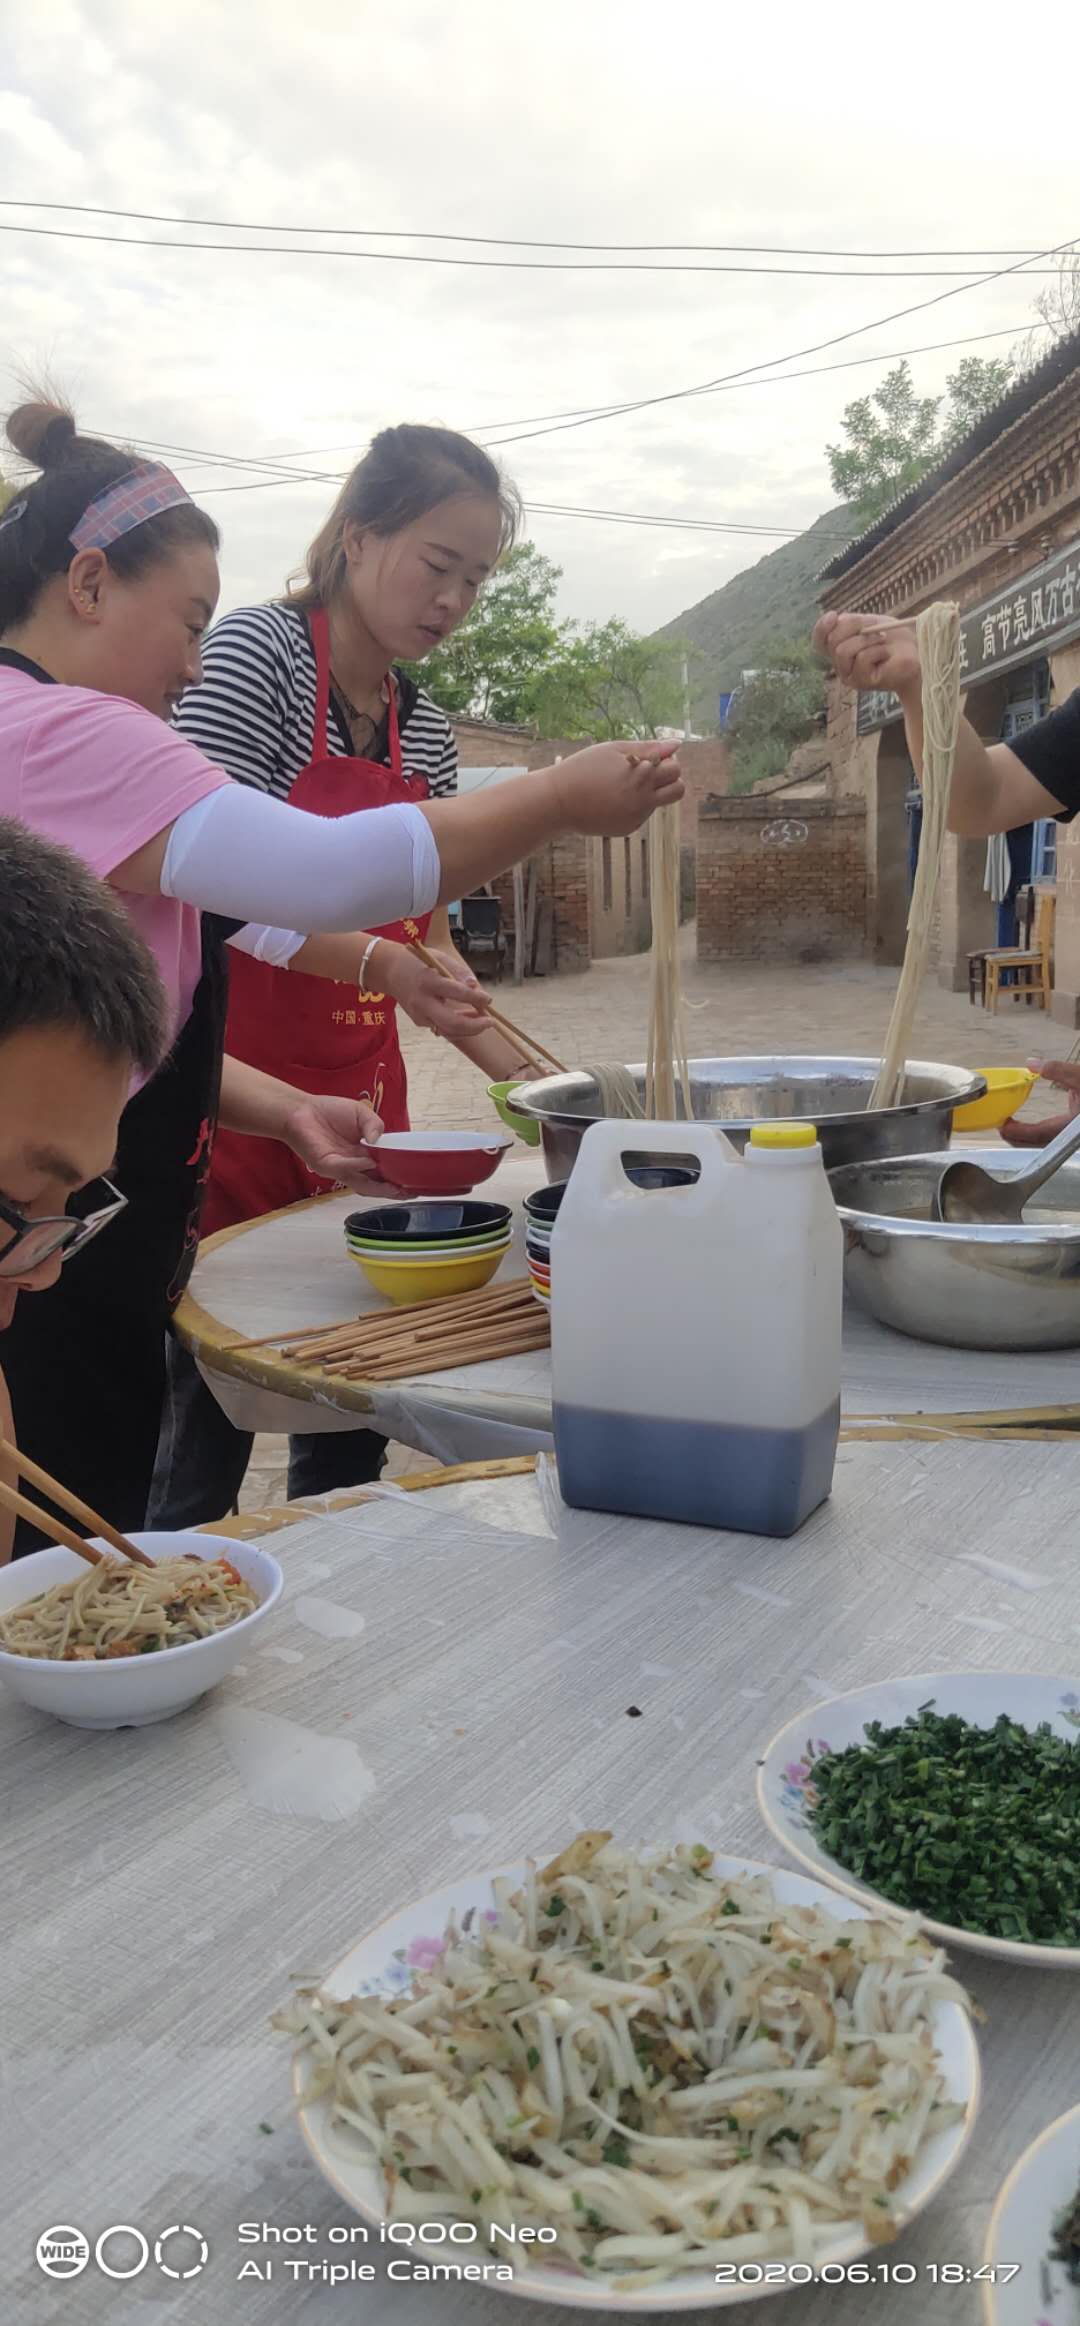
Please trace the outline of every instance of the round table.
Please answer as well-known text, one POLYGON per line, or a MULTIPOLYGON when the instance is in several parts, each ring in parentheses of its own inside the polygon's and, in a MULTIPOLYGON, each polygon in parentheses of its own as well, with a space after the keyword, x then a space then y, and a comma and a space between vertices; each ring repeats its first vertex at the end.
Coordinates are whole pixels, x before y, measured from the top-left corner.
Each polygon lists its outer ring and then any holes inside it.
MULTIPOLYGON (((345 1251, 341 1225, 349 1212, 367 1207, 355 1196, 331 1196, 225 1230, 206 1240, 174 1323, 219 1402, 239 1428, 306 1434, 355 1427, 360 1414, 384 1434, 446 1463, 542 1451, 551 1446, 551 1370, 548 1350, 391 1384, 342 1381, 270 1347, 236 1347, 237 1341, 380 1311, 386 1306, 345 1251)), ((842 1403, 849 1434, 911 1434, 913 1416, 924 1417, 927 1430, 1010 1425, 1007 1417, 1058 1409, 1080 1415, 1080 1357, 1070 1351, 1003 1355, 942 1348, 894 1334, 848 1305, 845 1310, 842 1403)), ((510 1204, 515 1214, 514 1241, 497 1281, 525 1273, 522 1203, 544 1179, 540 1156, 516 1150, 482 1191, 510 1204)))

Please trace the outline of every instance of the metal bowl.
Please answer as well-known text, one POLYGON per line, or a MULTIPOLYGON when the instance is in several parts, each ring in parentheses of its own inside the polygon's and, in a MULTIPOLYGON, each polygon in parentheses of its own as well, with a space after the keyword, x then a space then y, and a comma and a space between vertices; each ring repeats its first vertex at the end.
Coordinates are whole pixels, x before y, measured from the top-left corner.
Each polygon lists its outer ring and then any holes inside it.
MULTIPOLYGON (((945 1064, 910 1060, 907 1070, 907 1098, 901 1107, 867 1111, 880 1060, 862 1057, 754 1056, 690 1060, 693 1119, 715 1122, 740 1149, 755 1121, 800 1118, 816 1123, 827 1170, 875 1156, 898 1156, 948 1146, 954 1109, 984 1095, 983 1076, 945 1064)), ((519 1085, 514 1092, 514 1107, 539 1122, 547 1177, 554 1182, 569 1177, 587 1127, 600 1118, 599 1092, 591 1073, 579 1071, 519 1085)), ((629 1067, 644 1098, 645 1065, 629 1067)))
MULTIPOLYGON (((934 1153, 894 1159, 875 1159, 830 1172, 830 1182, 845 1231, 845 1284, 852 1298, 881 1322, 909 1336, 961 1348, 1012 1351, 1080 1346, 1080 1162, 1067 1163, 1030 1201, 1027 1226, 981 1227, 930 1221, 931 1197, 944 1164, 943 1155, 934 1153)), ((1031 1166, 1028 1152, 983 1147, 951 1151, 1006 1176, 1031 1166)))

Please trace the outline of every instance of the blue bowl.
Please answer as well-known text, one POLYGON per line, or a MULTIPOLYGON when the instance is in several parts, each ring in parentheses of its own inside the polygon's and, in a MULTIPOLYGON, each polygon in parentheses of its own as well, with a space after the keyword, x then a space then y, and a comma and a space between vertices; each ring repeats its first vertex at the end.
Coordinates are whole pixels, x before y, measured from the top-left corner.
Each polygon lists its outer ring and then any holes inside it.
POLYGON ((396 1244, 449 1245, 505 1228, 511 1220, 510 1207, 502 1203, 454 1199, 426 1199, 406 1204, 382 1205, 348 1215, 344 1225, 347 1237, 361 1237, 366 1245, 383 1241, 396 1244))

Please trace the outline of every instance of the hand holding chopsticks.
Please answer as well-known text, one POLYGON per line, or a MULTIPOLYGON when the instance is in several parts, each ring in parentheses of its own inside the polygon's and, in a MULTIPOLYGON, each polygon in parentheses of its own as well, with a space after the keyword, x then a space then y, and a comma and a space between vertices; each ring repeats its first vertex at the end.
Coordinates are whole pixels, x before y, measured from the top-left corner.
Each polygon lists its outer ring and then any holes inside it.
MULTIPOLYGON (((0 1458, 90 1529, 92 1534, 103 1539, 116 1551, 135 1564, 151 1567, 156 1563, 123 1534, 22 1452, 8 1439, 0 1436, 0 1458)), ((23 1517, 62 1546, 71 1550, 91 1564, 99 1563, 103 1556, 93 1545, 0 1478, 0 1504, 15 1515, 23 1517)))
MULTIPOLYGON (((565 1066, 532 1035, 527 1035, 494 1007, 487 995, 479 994, 476 1006, 508 1036, 518 1050, 524 1063, 539 1080, 550 1071, 567 1072, 565 1066)), ((428 968, 450 982, 454 982, 453 971, 419 940, 413 940, 412 949, 428 968)))

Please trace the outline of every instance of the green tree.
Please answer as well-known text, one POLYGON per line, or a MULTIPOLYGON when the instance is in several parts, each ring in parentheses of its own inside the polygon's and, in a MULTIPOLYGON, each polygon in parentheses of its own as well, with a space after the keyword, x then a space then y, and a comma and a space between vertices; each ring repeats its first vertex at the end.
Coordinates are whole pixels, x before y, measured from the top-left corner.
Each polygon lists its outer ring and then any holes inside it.
POLYGON ((1001 398, 1015 376, 1017 366, 1013 356, 988 359, 970 356, 963 359, 947 380, 947 406, 942 430, 940 451, 948 450, 971 430, 1001 398))
POLYGON ((604 622, 564 627, 557 652, 540 678, 536 699, 537 717, 545 734, 567 738, 646 738, 683 722, 682 648, 679 642, 639 636, 617 617, 604 622))
POLYGON ((947 379, 945 396, 917 396, 906 359, 893 367, 873 394, 850 403, 843 412, 842 427, 847 442, 826 446, 834 490, 854 505, 860 526, 869 525, 911 487, 999 401, 1016 369, 1014 357, 990 359, 967 357, 947 379))
POLYGON ((907 360, 902 360, 890 371, 872 395, 855 400, 845 408, 841 421, 847 444, 826 446, 833 486, 841 497, 855 504, 860 521, 867 524, 924 474, 934 458, 940 398, 916 396, 907 360))
POLYGON ((825 672, 806 637, 773 641, 759 667, 735 693, 728 721, 735 746, 735 791, 748 791, 756 781, 782 773, 794 748, 813 734, 825 711, 825 672))
POLYGON ((416 670, 417 676, 445 712, 525 725, 534 719, 537 688, 558 647, 561 633, 554 619, 554 601, 562 571, 526 541, 513 549, 482 591, 471 613, 454 635, 416 670))

